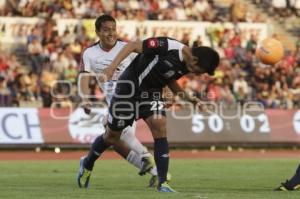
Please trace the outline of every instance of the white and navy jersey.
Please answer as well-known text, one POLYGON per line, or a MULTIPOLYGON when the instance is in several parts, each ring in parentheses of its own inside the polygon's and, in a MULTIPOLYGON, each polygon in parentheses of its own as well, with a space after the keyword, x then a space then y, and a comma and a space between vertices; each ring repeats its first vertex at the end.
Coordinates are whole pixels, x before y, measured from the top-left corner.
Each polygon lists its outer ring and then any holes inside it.
MULTIPOLYGON (((108 51, 103 50, 98 42, 91 46, 85 49, 82 55, 82 62, 80 68, 81 71, 89 72, 95 74, 100 74, 104 71, 103 70, 107 68, 120 51, 127 43, 122 41, 118 40, 113 48, 108 51)), ((123 60, 116 70, 111 80, 107 82, 102 83, 100 86, 106 96, 106 100, 108 104, 109 104, 112 97, 114 93, 114 90, 116 85, 116 81, 119 77, 121 73, 125 70, 135 57, 136 55, 135 53, 131 53, 127 58, 123 60)))
POLYGON ((137 56, 120 76, 115 90, 115 94, 109 107, 108 125, 111 130, 119 131, 132 124, 134 120, 141 119, 146 119, 154 115, 165 115, 164 105, 161 93, 163 87, 171 81, 179 78, 188 72, 186 65, 183 60, 182 48, 184 48, 184 44, 172 39, 165 37, 160 37, 156 38, 151 38, 143 41, 143 46, 142 53, 137 56))
POLYGON ((143 52, 137 56, 129 66, 120 77, 120 79, 129 80, 133 81, 138 90, 159 89, 163 87, 168 84, 172 80, 176 80, 188 73, 186 66, 183 60, 182 50, 185 45, 173 39, 166 37, 158 37, 156 38, 150 38, 143 41, 143 52))

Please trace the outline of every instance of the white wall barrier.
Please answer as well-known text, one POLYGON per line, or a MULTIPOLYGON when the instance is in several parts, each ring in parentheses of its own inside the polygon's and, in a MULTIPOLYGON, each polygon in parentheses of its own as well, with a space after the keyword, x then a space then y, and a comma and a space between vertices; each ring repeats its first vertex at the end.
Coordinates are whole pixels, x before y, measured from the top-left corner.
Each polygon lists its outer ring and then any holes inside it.
MULTIPOLYGON (((205 45, 210 45, 212 41, 216 46, 218 41, 217 38, 219 34, 223 34, 224 31, 230 31, 230 35, 235 31, 240 32, 244 42, 251 37, 252 34, 257 36, 259 41, 263 39, 268 35, 268 25, 264 23, 239 23, 235 24, 227 22, 228 23, 193 22, 183 21, 141 21, 143 22, 135 21, 117 21, 118 32, 121 38, 128 38, 129 40, 142 39, 155 36, 168 36, 180 40, 186 35, 192 43, 199 35, 201 37, 205 45)), ((43 26, 44 20, 39 18, 8 17, 0 17, 0 42, 9 43, 21 43, 25 44, 27 41, 27 36, 30 35, 32 28, 37 25, 43 26)), ((95 20, 89 19, 60 19, 56 21, 56 28, 60 36, 67 30, 74 32, 76 28, 79 34, 83 27, 87 30, 87 34, 92 38, 96 38, 94 27, 95 20)), ((247 43, 243 43, 244 46, 247 43)))

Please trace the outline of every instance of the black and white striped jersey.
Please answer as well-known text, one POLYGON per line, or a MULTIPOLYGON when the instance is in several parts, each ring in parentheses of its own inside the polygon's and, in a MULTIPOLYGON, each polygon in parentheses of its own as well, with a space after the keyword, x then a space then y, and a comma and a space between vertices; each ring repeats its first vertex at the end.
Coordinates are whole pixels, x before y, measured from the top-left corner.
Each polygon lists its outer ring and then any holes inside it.
POLYGON ((188 73, 186 66, 183 60, 182 50, 185 45, 173 39, 166 37, 158 37, 156 38, 150 38, 143 41, 143 53, 139 54, 131 63, 126 70, 122 74, 119 79, 124 80, 129 80, 133 81, 136 87, 140 90, 162 88, 172 80, 178 79, 184 75, 188 73))

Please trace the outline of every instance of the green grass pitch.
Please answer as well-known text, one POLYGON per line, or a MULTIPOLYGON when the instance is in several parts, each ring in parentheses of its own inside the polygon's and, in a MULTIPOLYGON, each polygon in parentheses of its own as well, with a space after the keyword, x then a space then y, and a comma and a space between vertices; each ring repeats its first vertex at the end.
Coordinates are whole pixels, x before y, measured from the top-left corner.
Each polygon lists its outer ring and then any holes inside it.
POLYGON ((158 193, 153 189, 146 187, 148 182, 149 176, 141 177, 137 175, 137 170, 122 160, 103 160, 98 161, 93 172, 91 180, 91 185, 88 190, 77 188, 76 179, 78 167, 78 161, 0 161, 0 199, 48 199, 99 198, 108 199, 112 198, 129 199, 150 199, 162 198, 181 199, 185 198, 200 199, 265 199, 300 198, 300 192, 275 192, 271 190, 287 177, 291 176, 300 160, 294 159, 226 160, 225 160, 171 160, 170 171, 172 174, 172 179, 171 186, 179 192, 175 194, 162 193, 158 193))

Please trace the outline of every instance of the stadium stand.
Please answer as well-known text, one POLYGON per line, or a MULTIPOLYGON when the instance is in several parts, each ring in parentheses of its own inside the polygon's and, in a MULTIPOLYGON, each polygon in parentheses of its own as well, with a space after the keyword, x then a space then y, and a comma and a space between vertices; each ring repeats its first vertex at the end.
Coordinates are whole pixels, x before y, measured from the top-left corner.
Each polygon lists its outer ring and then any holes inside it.
MULTIPOLYGON (((74 19, 85 18, 94 18, 101 13, 108 13, 120 20, 162 20, 226 22, 266 22, 269 17, 276 18, 289 19, 299 15, 299 1, 293 0, 294 4, 287 4, 283 5, 283 1, 258 0, 254 1, 216 0, 190 0, 186 1, 178 0, 111 1, 103 0, 84 0, 80 1, 64 0, 49 0, 45 1, 31 0, 10 0, 8 1, 0 1, 0 10, 1 16, 21 17, 35 17, 45 19, 45 23, 36 25, 27 36, 27 41, 25 46, 20 45, 10 51, 6 48, 5 43, 1 43, 0 56, 0 106, 23 106, 50 107, 54 101, 60 107, 66 106, 70 103, 78 104, 80 100, 76 93, 76 79, 80 62, 80 54, 83 49, 94 42, 88 35, 85 29, 73 31, 65 30, 64 35, 59 35, 56 28, 57 19, 66 18, 74 19), (58 79, 70 81, 72 85, 72 95, 68 97, 58 97, 69 92, 69 86, 58 86, 54 89, 57 95, 53 98, 51 93, 53 83, 58 79), (270 16, 262 14, 261 10, 278 10, 274 16, 273 11, 269 11, 270 16), (256 6, 256 12, 249 11, 249 2, 256 6)), ((222 58, 219 69, 216 73, 213 80, 194 76, 188 76, 179 81, 186 91, 192 92, 206 100, 211 100, 234 107, 247 101, 258 101, 268 108, 280 108, 285 109, 300 108, 300 36, 296 42, 290 44, 291 48, 286 53, 284 60, 273 67, 261 65, 255 57, 255 49, 257 45, 257 38, 255 34, 248 39, 244 37, 238 29, 232 32, 224 29, 216 34, 212 31, 207 33, 208 37, 213 38, 210 44, 218 51, 222 58)), ((203 44, 201 36, 192 41, 187 34, 182 40, 188 45, 195 46, 203 44)), ((103 95, 93 81, 91 87, 96 96, 95 100, 103 100, 103 95)), ((290 30, 288 30, 297 35, 297 30, 290 30)))

